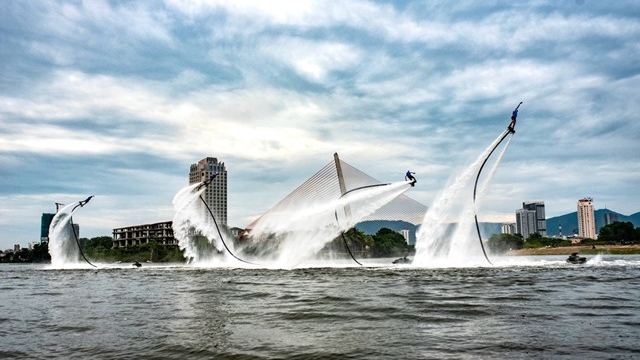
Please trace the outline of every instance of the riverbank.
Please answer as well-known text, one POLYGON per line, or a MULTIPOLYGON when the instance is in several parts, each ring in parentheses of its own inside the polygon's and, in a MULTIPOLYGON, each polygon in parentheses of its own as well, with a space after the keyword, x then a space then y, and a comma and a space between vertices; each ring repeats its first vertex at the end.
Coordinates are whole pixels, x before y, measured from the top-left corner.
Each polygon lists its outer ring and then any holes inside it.
POLYGON ((640 244, 633 244, 631 245, 580 245, 561 247, 551 247, 527 249, 511 250, 506 253, 506 255, 515 256, 538 255, 569 255, 572 253, 576 252, 587 255, 593 255, 602 253, 609 254, 640 254, 640 244))

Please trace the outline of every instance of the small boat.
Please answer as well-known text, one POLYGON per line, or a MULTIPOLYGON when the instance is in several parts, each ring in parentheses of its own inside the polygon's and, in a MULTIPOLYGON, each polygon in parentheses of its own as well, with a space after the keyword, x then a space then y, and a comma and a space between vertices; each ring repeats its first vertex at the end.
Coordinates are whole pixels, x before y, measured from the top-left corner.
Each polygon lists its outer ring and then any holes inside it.
POLYGON ((569 263, 576 264, 584 264, 587 260, 587 258, 585 257, 580 257, 577 252, 574 252, 568 257, 566 261, 569 263))
POLYGON ((143 265, 137 261, 133 263, 132 266, 136 267, 140 267, 143 265))
POLYGON ((397 259, 392 262, 394 264, 408 264, 412 263, 412 260, 408 258, 406 257, 408 256, 403 256, 405 257, 399 258, 397 259))

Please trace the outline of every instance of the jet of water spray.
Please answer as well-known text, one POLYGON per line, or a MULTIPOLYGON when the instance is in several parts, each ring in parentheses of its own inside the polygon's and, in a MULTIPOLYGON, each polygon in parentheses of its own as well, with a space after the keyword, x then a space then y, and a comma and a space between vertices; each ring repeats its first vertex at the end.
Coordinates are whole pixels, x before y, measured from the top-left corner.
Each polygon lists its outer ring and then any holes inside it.
MULTIPOLYGON (((72 217, 91 197, 80 203, 76 202, 59 209, 53 218, 49 227, 49 242, 48 246, 51 259, 52 267, 58 268, 75 267, 82 267, 89 262, 83 259, 83 255, 79 246, 77 237, 78 235, 73 227, 72 217)), ((94 266, 90 262, 89 265, 94 266)))
MULTIPOLYGON (((477 241, 471 235, 473 230, 472 223, 474 208, 472 203, 468 202, 470 191, 473 187, 473 176, 478 173, 484 162, 506 135, 506 129, 477 157, 475 161, 456 177, 454 181, 441 192, 425 214, 422 224, 417 234, 416 249, 413 264, 420 266, 448 266, 467 265, 471 262, 477 262, 482 253, 477 241), (458 217, 453 219, 448 216, 456 209, 461 209, 458 213, 458 217)), ((494 172, 485 181, 485 187, 490 182, 494 172)))
POLYGON ((278 246, 274 261, 280 267, 292 267, 306 260, 310 259, 343 231, 350 229, 363 218, 371 214, 400 195, 408 189, 407 183, 403 181, 382 186, 367 188, 351 193, 347 196, 335 199, 325 203, 321 203, 309 208, 294 206, 276 212, 270 213, 254 224, 252 235, 256 238, 271 236, 277 238, 278 246))
MULTIPOLYGON (((207 189, 200 183, 196 183, 185 187, 179 190, 173 200, 173 206, 176 211, 172 222, 173 226, 174 236, 178 241, 179 248, 184 251, 184 254, 187 260, 202 264, 211 263, 219 265, 224 264, 227 260, 227 253, 224 248, 223 240, 215 222, 201 198, 202 193, 207 189)), ((229 240, 225 244, 233 244, 229 240)))

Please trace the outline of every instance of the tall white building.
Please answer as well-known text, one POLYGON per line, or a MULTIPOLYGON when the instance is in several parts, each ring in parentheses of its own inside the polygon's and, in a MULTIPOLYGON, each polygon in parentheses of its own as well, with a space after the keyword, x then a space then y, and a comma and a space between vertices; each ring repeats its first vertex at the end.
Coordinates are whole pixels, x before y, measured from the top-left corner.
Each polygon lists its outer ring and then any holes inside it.
POLYGON ((215 173, 217 174, 216 178, 212 181, 203 194, 203 198, 213 213, 216 221, 220 225, 227 226, 227 171, 223 162, 219 162, 217 158, 211 157, 207 157, 190 166, 189 180, 189 184, 199 183, 208 179, 215 173))
POLYGON ((587 198, 579 199, 577 205, 578 229, 578 235, 583 238, 596 239, 597 236, 596 232, 595 217, 593 203, 593 199, 588 197, 587 198))
POLYGON ((398 232, 404 237, 406 243, 409 244, 410 244, 410 231, 405 229, 403 229, 398 232))
POLYGON ((514 223, 502 223, 501 226, 501 233, 506 234, 512 234, 512 235, 516 233, 516 224, 514 223))
POLYGON ((605 213, 603 218, 604 218, 603 226, 609 225, 613 223, 614 222, 618 221, 618 217, 616 213, 610 212, 606 212, 608 213, 605 213))

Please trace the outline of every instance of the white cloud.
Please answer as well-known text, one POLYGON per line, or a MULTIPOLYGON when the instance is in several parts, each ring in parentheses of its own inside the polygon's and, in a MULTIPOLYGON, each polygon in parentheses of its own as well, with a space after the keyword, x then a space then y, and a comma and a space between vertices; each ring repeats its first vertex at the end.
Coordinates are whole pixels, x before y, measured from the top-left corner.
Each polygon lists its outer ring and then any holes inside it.
MULTIPOLYGON (((237 205, 230 203, 230 220, 238 225, 267 209, 330 160, 335 151, 347 162, 384 181, 398 177, 409 168, 419 173, 419 185, 410 193, 426 205, 451 177, 463 170, 507 124, 511 109, 523 100, 517 132, 481 208, 486 218, 510 216, 524 199, 544 199, 551 214, 574 208, 576 197, 590 195, 618 211, 635 211, 640 128, 636 120, 640 76, 634 61, 640 52, 640 25, 632 15, 637 7, 632 3, 570 5, 550 3, 494 4, 434 2, 382 3, 355 1, 349 3, 234 1, 169 1, 164 4, 96 1, 49 3, 10 3, 1 18, 6 24, 2 70, 5 75, 0 82, 0 186, 17 193, 4 196, 0 211, 24 233, 38 232, 39 214, 51 205, 41 198, 74 197, 57 189, 81 186, 78 192, 98 190, 94 207, 109 229, 128 221, 145 222, 164 221, 171 210, 170 198, 185 181, 188 164, 206 156, 216 156, 243 175, 235 179, 237 205), (24 162, 53 160, 72 178, 84 178, 91 162, 107 162, 106 174, 123 179, 116 184, 101 180, 63 184, 22 176, 24 162), (150 177, 157 181, 146 190, 138 186, 150 177), (148 156, 159 160, 151 166, 143 159, 148 156), (130 194, 141 192, 132 204, 130 194)), ((87 219, 84 224, 99 227, 98 221, 87 219)))
POLYGON ((362 56, 359 50, 347 44, 337 42, 311 41, 293 38, 284 38, 280 37, 274 41, 263 42, 261 51, 271 57, 289 64, 296 72, 312 81, 324 82, 331 71, 340 71, 349 70, 360 63, 362 56))

